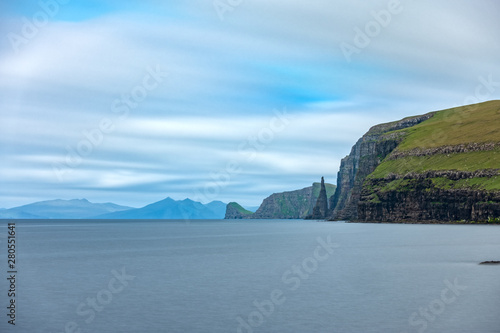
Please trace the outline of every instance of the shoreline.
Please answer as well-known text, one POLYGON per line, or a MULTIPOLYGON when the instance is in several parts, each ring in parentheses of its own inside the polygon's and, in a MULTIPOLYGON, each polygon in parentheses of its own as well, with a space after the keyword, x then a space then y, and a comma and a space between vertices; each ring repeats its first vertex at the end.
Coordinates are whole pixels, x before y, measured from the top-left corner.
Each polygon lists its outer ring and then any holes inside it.
MULTIPOLYGON (((355 223, 378 224, 429 224, 436 225, 434 224, 445 225, 496 225, 500 226, 500 222, 487 222, 465 221, 396 221, 392 222, 384 221, 345 221, 345 223, 355 223)), ((335 222, 333 221, 326 221, 329 222, 335 222)))

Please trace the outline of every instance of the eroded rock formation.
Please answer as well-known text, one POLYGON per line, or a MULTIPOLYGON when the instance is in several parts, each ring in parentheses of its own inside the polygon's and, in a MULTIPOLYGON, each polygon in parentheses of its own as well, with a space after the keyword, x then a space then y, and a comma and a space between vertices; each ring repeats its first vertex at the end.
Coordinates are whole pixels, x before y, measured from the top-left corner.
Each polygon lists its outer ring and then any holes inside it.
POLYGON ((329 212, 328 209, 328 200, 324 181, 324 177, 321 178, 320 192, 318 196, 317 200, 312 212, 312 215, 307 217, 309 219, 323 219, 327 218, 329 212))

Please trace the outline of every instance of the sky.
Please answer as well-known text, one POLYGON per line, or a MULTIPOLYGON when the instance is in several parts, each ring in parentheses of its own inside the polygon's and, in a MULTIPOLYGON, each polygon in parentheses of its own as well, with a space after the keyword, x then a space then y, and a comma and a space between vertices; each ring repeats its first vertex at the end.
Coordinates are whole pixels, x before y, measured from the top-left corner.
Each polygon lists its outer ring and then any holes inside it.
POLYGON ((272 193, 304 188, 325 177, 326 182, 335 184, 340 162, 359 138, 373 125, 438 110, 500 98, 500 26, 498 1, 443 0, 439 1, 283 0, 201 0, 193 1, 43 0, 0 3, 0 208, 8 208, 42 200, 84 198, 94 202, 109 202, 138 207, 169 197, 179 200, 187 198, 206 203, 215 200, 255 206, 272 193))

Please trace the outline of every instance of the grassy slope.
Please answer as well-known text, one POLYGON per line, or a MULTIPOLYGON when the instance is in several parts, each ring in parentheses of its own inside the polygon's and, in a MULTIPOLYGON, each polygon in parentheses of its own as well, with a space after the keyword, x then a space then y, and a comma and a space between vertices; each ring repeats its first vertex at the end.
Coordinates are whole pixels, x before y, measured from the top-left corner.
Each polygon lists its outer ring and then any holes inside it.
POLYGON ((408 133, 405 139, 398 147, 399 150, 406 150, 414 148, 430 148, 448 145, 456 145, 464 143, 500 142, 500 101, 492 101, 474 105, 454 108, 437 112, 432 118, 408 129, 400 130, 408 133))
POLYGON ((230 206, 234 209, 240 213, 244 215, 251 215, 254 213, 252 212, 247 210, 237 203, 235 202, 231 202, 227 205, 230 206))
POLYGON ((395 160, 387 160, 380 164, 374 172, 370 174, 370 178, 382 178, 391 172, 397 174, 403 175, 409 172, 422 172, 430 170, 448 170, 471 171, 500 168, 500 149, 492 151, 484 151, 445 155, 441 154, 432 156, 417 157, 413 156, 402 158, 395 160))
MULTIPOLYGON (((485 103, 439 111, 430 119, 410 128, 393 132, 406 132, 405 140, 396 148, 403 151, 415 148, 430 148, 468 143, 500 142, 500 101, 490 101, 485 103)), ((486 151, 417 157, 407 157, 396 160, 384 160, 368 178, 382 178, 391 173, 403 175, 409 172, 421 172, 431 170, 451 170, 470 171, 500 168, 500 148, 493 151, 486 151)), ((500 176, 491 178, 477 178, 472 180, 450 181, 437 180, 433 183, 440 188, 475 188, 489 190, 500 190, 500 176)), ((396 188, 396 184, 389 184, 389 188, 396 188)))

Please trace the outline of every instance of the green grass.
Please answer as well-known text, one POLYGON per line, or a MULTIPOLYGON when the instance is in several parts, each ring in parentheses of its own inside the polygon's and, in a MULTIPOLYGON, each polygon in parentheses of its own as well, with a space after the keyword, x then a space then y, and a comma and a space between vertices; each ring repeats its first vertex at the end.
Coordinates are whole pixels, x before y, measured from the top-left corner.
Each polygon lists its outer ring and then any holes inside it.
POLYGON ((432 178, 431 180, 434 186, 441 189, 446 189, 446 190, 450 189, 454 187, 454 181, 446 178, 440 177, 436 177, 438 178, 432 178))
MULTIPOLYGON (((434 187, 440 189, 446 190, 455 189, 470 189, 492 191, 496 191, 500 190, 500 176, 490 177, 481 177, 469 179, 462 179, 456 181, 441 177, 430 178, 434 187)), ((415 179, 396 179, 378 188, 373 187, 369 189, 374 192, 377 191, 383 192, 394 191, 411 191, 419 181, 415 179)))
POLYGON ((250 215, 254 213, 252 212, 247 210, 237 203, 235 202, 231 202, 227 205, 230 206, 240 213, 241 214, 246 215, 250 215))
POLYGON ((432 170, 447 170, 470 171, 489 169, 496 169, 500 168, 500 148, 493 151, 483 151, 451 154, 447 155, 441 154, 429 156, 423 156, 419 157, 413 156, 406 157, 394 160, 385 160, 376 168, 374 172, 369 175, 369 178, 383 178, 390 173, 402 175, 411 172, 420 173, 432 170))
POLYGON ((388 183, 380 190, 383 191, 389 191, 396 190, 401 189, 399 190, 405 189, 407 188, 410 183, 411 182, 407 179, 399 179, 388 183))
POLYGON ((455 181, 445 178, 433 178, 431 179, 435 187, 446 190, 451 189, 473 189, 491 191, 500 190, 500 176, 490 177, 492 178, 484 177, 480 177, 469 179, 463 179, 455 181))
POLYGON ((497 176, 489 178, 481 178, 463 179, 455 182, 452 188, 475 188, 490 191, 495 191, 500 190, 500 176, 497 176))
POLYGON ((372 193, 368 198, 368 202, 375 203, 381 203, 381 201, 377 194, 376 193, 372 193))
POLYGON ((432 118, 417 125, 406 129, 395 131, 393 132, 403 132, 407 133, 404 140, 397 148, 402 151, 417 148, 432 148, 450 145, 457 145, 465 143, 471 143, 500 142, 500 101, 496 100, 468 106, 454 108, 436 112, 432 118))
MULTIPOLYGON (((471 143, 500 142, 500 101, 491 101, 474 105, 450 109, 436 112, 432 118, 413 127, 393 132, 405 132, 406 136, 396 149, 403 151, 418 148, 422 149, 471 143)), ((428 171, 454 170, 459 171, 473 171, 500 168, 500 147, 492 151, 481 151, 464 153, 438 154, 430 156, 410 156, 392 160, 384 160, 367 179, 383 178, 391 173, 402 175, 409 173, 422 173, 428 171)), ((433 178, 432 183, 436 188, 451 189, 472 188, 486 190, 500 190, 500 177, 482 177, 453 181, 446 178, 433 178)), ((395 190, 405 190, 410 185, 407 180, 400 179, 387 183, 380 190, 384 191, 395 190)))

